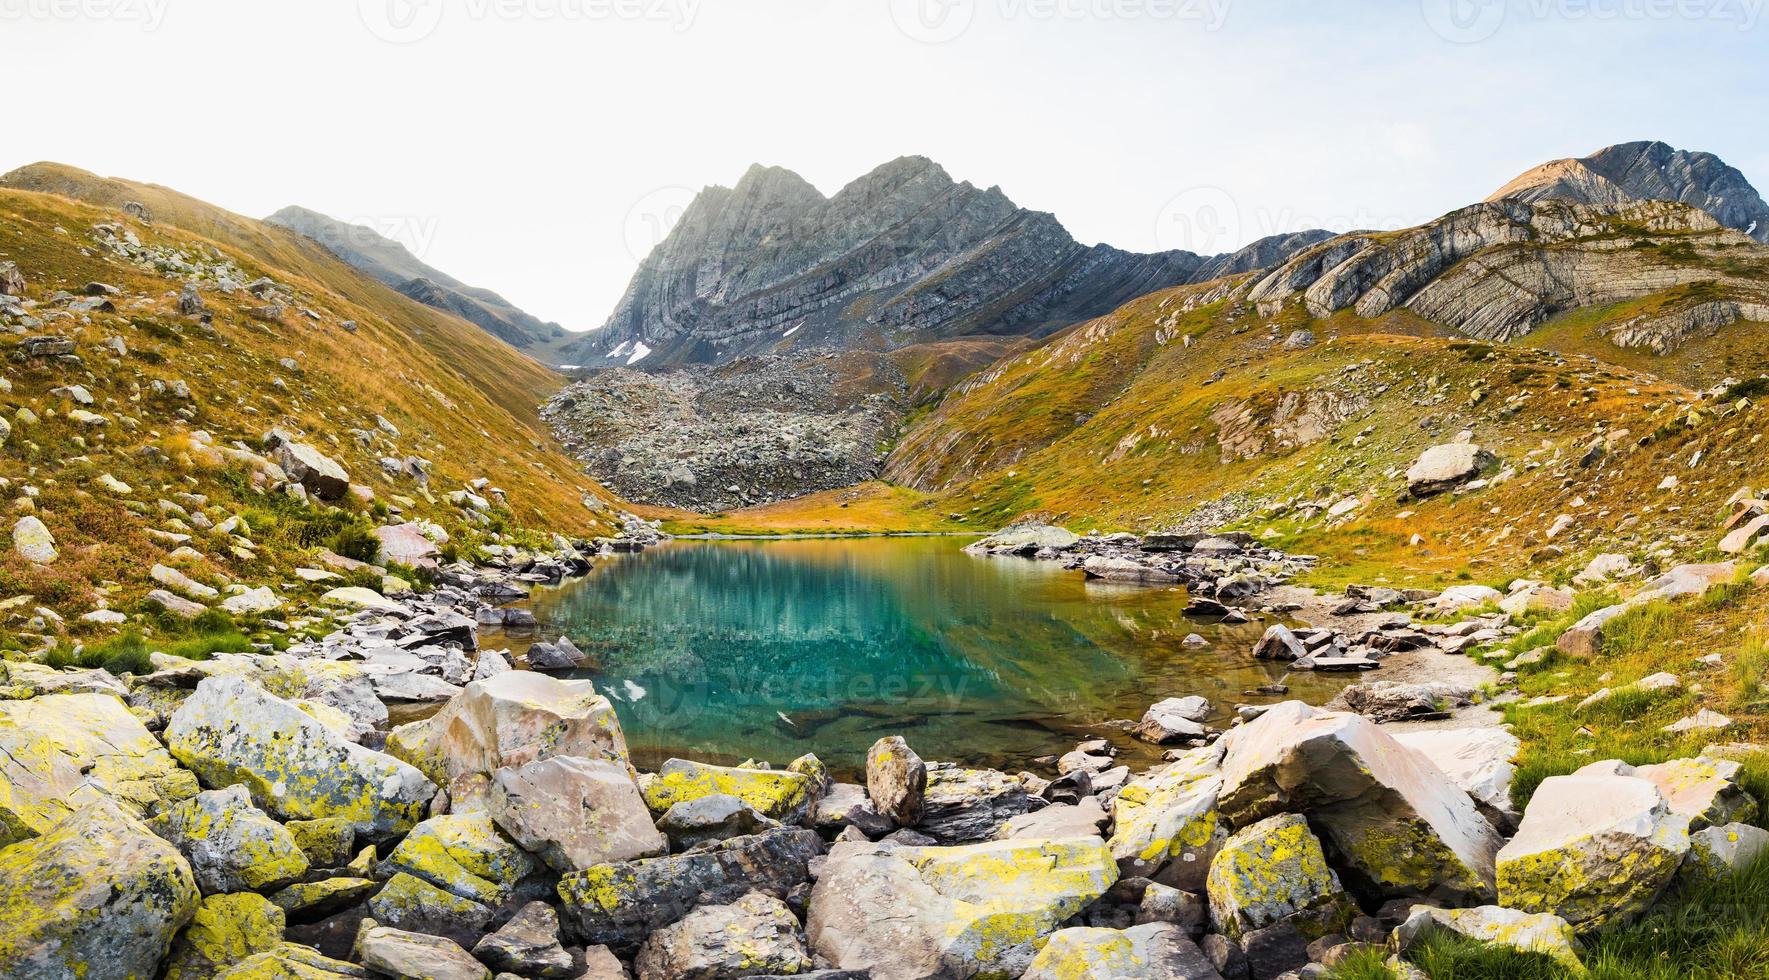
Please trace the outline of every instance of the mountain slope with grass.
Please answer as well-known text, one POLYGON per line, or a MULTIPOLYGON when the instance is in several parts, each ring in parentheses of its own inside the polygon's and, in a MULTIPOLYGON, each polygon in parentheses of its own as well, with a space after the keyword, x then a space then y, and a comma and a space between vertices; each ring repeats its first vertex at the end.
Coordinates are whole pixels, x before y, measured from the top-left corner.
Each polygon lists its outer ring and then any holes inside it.
POLYGON ((905 434, 886 461, 884 479, 928 493, 927 512, 992 528, 1026 515, 1130 529, 1231 523, 1335 554, 1349 569, 1392 563, 1392 574, 1438 579, 1518 562, 1570 563, 1590 543, 1655 552, 1692 525, 1705 529, 1732 492, 1767 475, 1754 449, 1763 325, 1748 318, 1696 332, 1663 352, 1624 342, 1630 325, 1695 302, 1741 302, 1769 285, 1769 251, 1688 208, 1653 204, 1609 210, 1548 203, 1494 218, 1482 204, 1471 211, 1517 238, 1451 256, 1420 243, 1471 239, 1443 229, 1468 218, 1464 211, 1420 230, 1330 240, 1273 272, 1156 293, 1012 356, 962 382, 905 434), (1560 279, 1567 308, 1521 289, 1492 304, 1473 298, 1492 280, 1517 281, 1491 269, 1519 249, 1626 256, 1639 281, 1560 279), (1424 450, 1464 433, 1498 457, 1479 492, 1410 499, 1405 472, 1424 450), (1455 325, 1421 316, 1420 295, 1438 298, 1438 308, 1526 310, 1524 332, 1500 331, 1508 342, 1471 338, 1455 325), (1538 241, 1529 219, 1556 229, 1553 241, 1538 241))
POLYGON ((566 333, 558 323, 543 322, 489 289, 470 286, 419 260, 407 247, 366 226, 347 223, 303 207, 289 205, 264 219, 265 223, 290 229, 320 243, 344 262, 413 299, 476 324, 494 336, 518 348, 538 347, 563 339, 566 333))
POLYGON ((0 491, 9 502, 0 572, 6 630, 55 631, 57 615, 74 631, 103 633, 131 617, 154 588, 198 595, 156 564, 201 584, 277 582, 333 553, 376 559, 375 528, 400 523, 429 528, 453 555, 474 555, 501 544, 546 541, 551 531, 584 538, 618 533, 621 519, 606 493, 563 456, 538 418, 537 406, 562 379, 471 324, 417 303, 358 273, 303 236, 223 211, 164 188, 94 177, 71 168, 42 164, 0 179, 0 293, 0 491))

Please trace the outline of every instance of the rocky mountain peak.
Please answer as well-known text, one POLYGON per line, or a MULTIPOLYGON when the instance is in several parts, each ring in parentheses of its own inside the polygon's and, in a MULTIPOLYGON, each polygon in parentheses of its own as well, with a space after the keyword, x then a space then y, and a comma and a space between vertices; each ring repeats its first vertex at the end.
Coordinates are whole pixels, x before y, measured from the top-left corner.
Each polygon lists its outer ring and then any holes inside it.
POLYGON ((1505 185, 1488 200, 1516 199, 1531 202, 1552 199, 1610 206, 1652 200, 1674 201, 1705 210, 1724 226, 1746 232, 1759 241, 1769 243, 1769 206, 1742 173, 1711 152, 1680 150, 1661 141, 1634 141, 1606 147, 1585 157, 1556 160, 1531 169, 1505 185))
POLYGON ((710 187, 697 196, 665 239, 647 256, 608 322, 569 351, 568 360, 589 367, 631 363, 632 352, 644 348, 646 368, 695 363, 722 363, 744 355, 809 349, 890 350, 926 341, 978 335, 1041 335, 1105 313, 1146 292, 1229 272, 1271 266, 1322 235, 1286 236, 1232 257, 1203 258, 1184 251, 1145 255, 1078 243, 1052 215, 1019 208, 997 185, 985 189, 957 180, 928 156, 909 155, 886 162, 827 197, 793 171, 753 165, 732 188, 710 187))

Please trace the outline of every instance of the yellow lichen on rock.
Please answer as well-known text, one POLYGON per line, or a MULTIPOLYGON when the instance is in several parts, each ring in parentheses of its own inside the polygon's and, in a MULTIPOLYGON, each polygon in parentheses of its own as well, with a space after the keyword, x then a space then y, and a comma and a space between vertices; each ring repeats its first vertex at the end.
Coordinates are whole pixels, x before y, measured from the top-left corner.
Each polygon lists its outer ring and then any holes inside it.
POLYGON ((800 822, 814 801, 814 783, 812 777, 797 772, 723 767, 672 758, 642 787, 645 804, 653 813, 661 814, 677 803, 713 795, 735 796, 765 815, 789 824, 800 822))
POLYGON ((193 796, 200 788, 194 775, 183 769, 117 697, 98 693, 46 695, 28 700, 0 702, 0 845, 40 834, 86 804, 101 798, 111 799, 138 816, 148 807, 193 796))
POLYGON ((77 980, 152 980, 176 933, 198 908, 199 893, 189 865, 178 851, 115 803, 100 799, 70 816, 41 836, 0 849, 0 976, 77 980))
POLYGON ((494 906, 508 898, 516 883, 536 870, 539 862, 499 832, 488 814, 482 812, 433 817, 416 826, 388 857, 388 867, 408 872, 453 895, 494 906))
POLYGON ((1293 813, 1271 817, 1238 831, 1225 842, 1208 867, 1207 890, 1212 919, 1218 930, 1232 939, 1297 913, 1328 908, 1349 903, 1337 875, 1327 863, 1321 843, 1310 829, 1306 819, 1293 813))
POLYGON ((208 980, 223 970, 257 953, 273 950, 282 943, 286 922, 283 910, 257 894, 243 893, 210 896, 202 901, 194 916, 175 941, 165 968, 164 980, 208 980))

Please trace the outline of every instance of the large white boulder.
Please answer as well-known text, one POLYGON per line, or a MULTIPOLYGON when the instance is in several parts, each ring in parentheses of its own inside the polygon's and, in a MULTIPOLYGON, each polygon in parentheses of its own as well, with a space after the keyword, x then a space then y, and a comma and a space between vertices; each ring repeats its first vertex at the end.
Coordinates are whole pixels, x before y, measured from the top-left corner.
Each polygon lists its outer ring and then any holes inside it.
POLYGON ((1408 748, 1371 721, 1353 713, 1323 711, 1295 701, 1277 705, 1256 720, 1225 735, 1220 810, 1236 828, 1281 812, 1304 813, 1343 858, 1342 871, 1354 876, 1359 886, 1389 896, 1428 895, 1446 899, 1483 899, 1493 895, 1493 860, 1501 841, 1465 790, 1426 757, 1408 748))
POLYGON ((668 853, 668 840, 653 825, 651 814, 627 767, 618 762, 570 757, 555 757, 512 768, 503 768, 493 774, 489 800, 490 817, 518 843, 560 873, 580 871, 605 863, 626 861, 668 853))
POLYGON ((1639 776, 1601 772, 1589 766, 1582 773, 1545 779, 1530 798, 1516 836, 1497 855, 1497 880, 1500 905, 1524 912, 1552 913, 1566 919, 1576 931, 1585 932, 1628 921, 1648 908, 1673 878, 1690 847, 1687 816, 1673 814, 1655 784, 1639 776))
POLYGON ((430 720, 451 793, 457 801, 482 799, 492 773, 504 767, 517 767, 560 755, 627 763, 627 745, 611 703, 587 680, 562 680, 532 671, 510 671, 472 682, 430 720))
POLYGON ((1117 867, 1102 842, 1073 840, 1060 842, 1001 841, 946 848, 843 843, 834 846, 811 894, 807 932, 812 950, 839 970, 866 971, 879 978, 997 975, 1018 976, 1027 968, 1046 935, 1101 896, 1117 880, 1117 867))
POLYGON ((205 679, 174 713, 165 731, 165 741, 173 755, 211 788, 243 784, 257 805, 280 819, 345 818, 359 833, 376 839, 406 832, 421 818, 436 788, 418 769, 391 757, 348 741, 296 705, 269 694, 243 676, 219 676, 205 679))
POLYGON ((1416 496, 1428 496, 1448 490, 1473 479, 1495 459, 1492 453, 1473 443, 1451 443, 1434 446, 1424 451, 1406 473, 1409 491, 1416 496))
POLYGON ((1490 813, 1515 816, 1510 794, 1515 768, 1514 762, 1522 741, 1505 729, 1496 727, 1472 727, 1455 729, 1397 730, 1392 733, 1397 742, 1425 756, 1490 813))

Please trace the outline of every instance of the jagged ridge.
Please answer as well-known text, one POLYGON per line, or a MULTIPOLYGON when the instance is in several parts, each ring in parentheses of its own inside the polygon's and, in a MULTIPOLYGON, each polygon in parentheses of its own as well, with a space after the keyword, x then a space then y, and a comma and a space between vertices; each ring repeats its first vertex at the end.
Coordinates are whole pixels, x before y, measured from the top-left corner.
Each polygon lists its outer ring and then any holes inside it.
POLYGON ((880 167, 827 198, 796 174, 783 168, 754 166, 733 188, 709 187, 696 197, 667 238, 647 257, 606 326, 573 349, 570 358, 588 367, 627 361, 644 345, 644 367, 715 361, 783 346, 894 349, 930 340, 970 335, 1046 335, 1069 324, 1097 316, 1148 292, 1277 261, 1326 235, 1323 231, 1267 238, 1231 256, 1203 257, 1182 250, 1148 255, 1077 243, 1052 215, 1020 209, 999 190, 955 182, 941 167, 924 157, 903 157, 880 167))
POLYGON ((1556 160, 1525 172, 1494 194, 1488 201, 1514 199, 1529 202, 1553 199, 1600 205, 1618 205, 1650 200, 1675 201, 1705 210, 1722 225, 1746 232, 1760 242, 1769 242, 1769 205, 1739 171, 1711 153, 1676 149, 1659 141, 1639 141, 1610 146, 1582 158, 1556 160))

